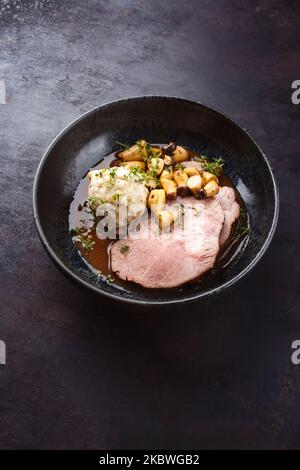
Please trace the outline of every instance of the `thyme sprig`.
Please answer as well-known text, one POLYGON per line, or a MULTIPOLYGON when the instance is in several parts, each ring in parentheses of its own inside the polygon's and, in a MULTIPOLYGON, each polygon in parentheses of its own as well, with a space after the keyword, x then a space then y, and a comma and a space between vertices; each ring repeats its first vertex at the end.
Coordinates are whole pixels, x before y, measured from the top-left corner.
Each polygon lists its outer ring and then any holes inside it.
POLYGON ((177 163, 175 166, 175 170, 183 171, 185 168, 185 166, 181 163, 177 163))
POLYGON ((196 161, 198 161, 202 166, 203 170, 211 173, 218 177, 222 174, 223 170, 224 162, 222 158, 215 158, 211 160, 210 160, 206 157, 201 155, 200 157, 196 157, 196 161))
POLYGON ((243 237, 249 234, 250 232, 250 227, 246 225, 243 225, 238 228, 238 233, 239 237, 243 237))
POLYGON ((125 143, 123 143, 116 141, 116 145, 117 144, 123 148, 127 150, 130 148, 130 145, 125 143))
POLYGON ((109 274, 106 278, 106 280, 107 284, 112 284, 115 280, 113 276, 109 274))
POLYGON ((120 249, 121 254, 127 255, 125 254, 127 254, 129 250, 129 246, 127 245, 122 245, 120 249))

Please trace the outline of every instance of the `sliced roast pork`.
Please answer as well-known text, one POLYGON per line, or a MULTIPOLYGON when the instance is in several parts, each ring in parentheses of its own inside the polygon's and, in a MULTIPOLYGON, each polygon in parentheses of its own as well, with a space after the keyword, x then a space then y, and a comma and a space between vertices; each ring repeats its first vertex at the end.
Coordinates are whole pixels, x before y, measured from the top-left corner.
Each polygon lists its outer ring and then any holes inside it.
POLYGON ((236 200, 234 189, 230 187, 224 186, 220 188, 219 193, 215 196, 219 201, 221 205, 224 212, 224 222, 223 227, 220 234, 220 246, 222 246, 228 239, 230 235, 232 227, 234 223, 238 218, 240 214, 240 207, 236 200))
POLYGON ((129 238, 115 242, 111 250, 111 268, 122 279, 135 282, 147 288, 168 288, 181 285, 198 277, 213 267, 219 250, 219 239, 224 220, 224 212, 220 203, 216 198, 210 198, 199 202, 193 198, 185 198, 180 201, 184 206, 184 215, 183 222, 175 225, 170 233, 156 233, 156 238, 150 237, 150 231, 145 229, 149 227, 148 220, 134 238, 129 238))

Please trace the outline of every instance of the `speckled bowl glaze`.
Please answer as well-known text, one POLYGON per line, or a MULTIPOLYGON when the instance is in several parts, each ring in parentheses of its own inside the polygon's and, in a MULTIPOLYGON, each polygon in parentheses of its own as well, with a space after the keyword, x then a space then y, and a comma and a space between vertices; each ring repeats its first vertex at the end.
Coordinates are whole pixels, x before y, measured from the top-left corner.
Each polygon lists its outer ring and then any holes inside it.
POLYGON ((107 297, 134 304, 164 304, 181 303, 199 300, 216 294, 234 284, 253 268, 266 250, 275 231, 278 215, 278 192, 270 166, 263 152, 251 137, 239 126, 224 114, 200 103, 174 97, 146 96, 126 99, 109 103, 93 109, 81 116, 64 129, 54 140, 46 151, 41 161, 35 178, 33 200, 34 216, 38 232, 42 242, 49 255, 62 270, 81 285, 107 297), (176 141, 193 151, 211 156, 222 156, 225 161, 226 174, 230 177, 244 199, 250 218, 251 230, 248 242, 243 252, 216 277, 213 283, 201 282, 183 286, 167 293, 164 289, 156 290, 154 296, 151 290, 143 289, 133 292, 100 280, 92 273, 79 256, 68 232, 68 221, 69 207, 76 188, 83 175, 103 157, 118 148, 116 142, 133 142, 142 137, 151 142, 163 142, 176 141))

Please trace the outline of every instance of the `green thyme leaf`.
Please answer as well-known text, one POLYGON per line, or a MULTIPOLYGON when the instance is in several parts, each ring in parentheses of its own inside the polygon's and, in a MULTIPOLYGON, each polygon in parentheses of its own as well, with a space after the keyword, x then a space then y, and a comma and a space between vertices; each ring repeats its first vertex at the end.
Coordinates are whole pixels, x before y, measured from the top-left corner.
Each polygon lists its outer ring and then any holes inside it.
POLYGON ((178 170, 182 171, 186 168, 185 167, 183 164, 179 163, 175 165, 175 170, 178 170))
POLYGON ((76 228, 72 228, 70 231, 70 233, 72 236, 76 236, 80 234, 82 230, 80 227, 74 227, 76 228))
POLYGON ((95 243, 91 238, 87 237, 80 236, 78 241, 82 246, 85 251, 86 252, 90 252, 93 248, 95 244, 95 243))
POLYGON ((125 254, 124 255, 128 253, 129 249, 129 246, 127 245, 122 245, 120 249, 121 254, 125 254))
POLYGON ((211 173, 218 177, 222 174, 223 170, 224 162, 222 158, 215 158, 211 160, 204 156, 199 156, 201 157, 196 157, 196 161, 200 162, 202 166, 203 170, 211 173))
POLYGON ((130 145, 125 143, 122 143, 117 141, 116 143, 123 148, 127 150, 130 148, 130 145))
POLYGON ((242 226, 238 228, 238 233, 239 237, 243 237, 249 234, 250 232, 250 227, 248 226, 242 225, 242 226))
POLYGON ((108 275, 106 279, 106 282, 109 284, 113 283, 115 279, 114 278, 112 275, 108 275))

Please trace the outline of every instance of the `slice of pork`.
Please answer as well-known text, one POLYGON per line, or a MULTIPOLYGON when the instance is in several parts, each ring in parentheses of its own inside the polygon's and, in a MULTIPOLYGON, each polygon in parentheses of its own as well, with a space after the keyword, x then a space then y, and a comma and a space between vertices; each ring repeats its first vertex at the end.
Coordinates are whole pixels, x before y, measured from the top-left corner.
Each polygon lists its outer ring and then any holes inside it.
POLYGON ((222 246, 228 239, 230 235, 233 224, 237 220, 240 215, 240 207, 236 200, 234 189, 230 187, 224 186, 220 188, 219 193, 215 196, 219 201, 223 209, 224 213, 224 224, 220 234, 220 246, 222 246))
POLYGON ((141 238, 121 240, 114 243, 111 250, 111 268, 122 279, 135 282, 147 288, 168 288, 181 285, 200 276, 213 267, 219 250, 219 239, 224 220, 224 213, 218 200, 214 198, 198 201, 193 198, 185 198, 180 201, 184 206, 186 217, 184 218, 185 226, 176 225, 170 234, 163 233, 154 239, 146 236, 145 225, 139 233, 141 238), (124 245, 129 248, 122 249, 124 245))

